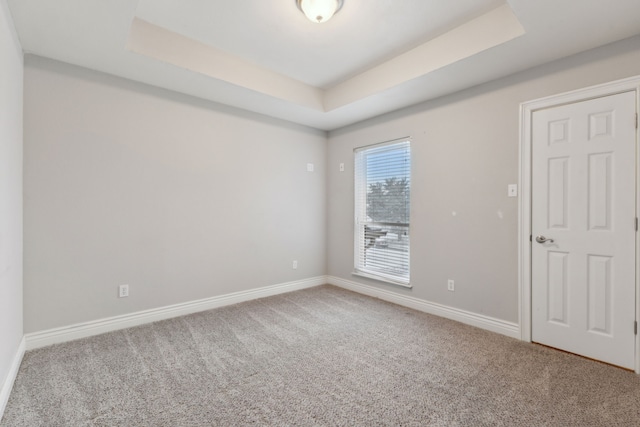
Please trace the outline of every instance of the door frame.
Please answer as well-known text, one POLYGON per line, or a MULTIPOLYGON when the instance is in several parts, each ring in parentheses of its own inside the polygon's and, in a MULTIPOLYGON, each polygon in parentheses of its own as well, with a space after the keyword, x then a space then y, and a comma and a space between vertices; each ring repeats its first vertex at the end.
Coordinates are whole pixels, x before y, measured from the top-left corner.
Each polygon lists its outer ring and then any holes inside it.
MULTIPOLYGON (((549 108, 631 91, 636 93, 636 114, 640 113, 640 76, 628 78, 538 99, 526 102, 520 104, 519 182, 520 194, 518 212, 518 276, 519 287, 518 292, 520 337, 522 341, 531 342, 532 332, 532 324, 531 241, 532 229, 531 225, 532 167, 532 123, 533 113, 538 110, 549 108)), ((636 232, 636 267, 635 280, 636 296, 635 313, 636 321, 640 321, 640 232, 636 232)), ((636 166, 636 215, 640 217, 640 130, 636 127, 636 166)), ((635 336, 635 372, 640 375, 640 334, 635 336)))

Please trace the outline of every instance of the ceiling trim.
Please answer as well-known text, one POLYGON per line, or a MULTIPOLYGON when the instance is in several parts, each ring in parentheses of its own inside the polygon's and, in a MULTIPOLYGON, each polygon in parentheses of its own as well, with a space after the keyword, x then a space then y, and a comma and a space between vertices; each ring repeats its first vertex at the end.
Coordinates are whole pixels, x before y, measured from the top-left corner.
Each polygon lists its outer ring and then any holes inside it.
POLYGON ((238 57, 138 18, 134 16, 126 47, 129 51, 192 71, 267 95, 302 106, 318 110, 324 111, 322 90, 244 60, 238 57))
POLYGON ((522 36, 526 32, 507 3, 493 10, 386 62, 326 90, 311 86, 240 58, 211 46, 138 18, 134 16, 126 47, 129 51, 216 79, 294 104, 326 113, 356 102, 425 75, 522 36))
POLYGON ((524 29, 507 3, 497 8, 417 47, 361 74, 331 88, 325 92, 324 101, 325 111, 331 111, 412 80, 423 76, 489 49, 508 42, 525 34, 524 29))

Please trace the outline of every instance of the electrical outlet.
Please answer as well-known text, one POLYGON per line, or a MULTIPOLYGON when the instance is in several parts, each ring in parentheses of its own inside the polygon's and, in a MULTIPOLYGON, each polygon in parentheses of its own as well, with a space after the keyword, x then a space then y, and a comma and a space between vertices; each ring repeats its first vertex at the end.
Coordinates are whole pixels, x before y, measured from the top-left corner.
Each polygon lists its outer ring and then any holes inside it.
POLYGON ((129 285, 127 284, 123 284, 125 285, 119 285, 118 290, 119 290, 118 294, 119 298, 129 297, 129 285))
POLYGON ((294 270, 298 268, 298 261, 296 260, 294 260, 292 264, 292 267, 294 270))
POLYGON ((313 172, 314 170, 314 164, 312 163, 307 163, 307 171, 309 172, 313 172))
POLYGON ((454 284, 454 280, 449 279, 447 283, 448 290, 453 292, 455 291, 454 284))

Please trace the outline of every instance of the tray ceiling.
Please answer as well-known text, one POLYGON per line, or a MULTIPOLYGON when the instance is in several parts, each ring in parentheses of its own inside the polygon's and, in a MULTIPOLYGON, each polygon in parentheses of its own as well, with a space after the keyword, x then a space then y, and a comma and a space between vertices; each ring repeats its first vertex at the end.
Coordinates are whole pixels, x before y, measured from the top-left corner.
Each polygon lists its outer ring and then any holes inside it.
POLYGON ((317 24, 308 21, 297 8, 294 0, 267 1, 247 0, 232 2, 199 0, 8 0, 24 52, 59 60, 217 102, 325 130, 331 130, 387 112, 450 93, 562 57, 639 34, 640 3, 636 0, 511 0, 507 2, 491 0, 459 0, 455 2, 438 0, 346 0, 343 9, 327 23, 317 24))

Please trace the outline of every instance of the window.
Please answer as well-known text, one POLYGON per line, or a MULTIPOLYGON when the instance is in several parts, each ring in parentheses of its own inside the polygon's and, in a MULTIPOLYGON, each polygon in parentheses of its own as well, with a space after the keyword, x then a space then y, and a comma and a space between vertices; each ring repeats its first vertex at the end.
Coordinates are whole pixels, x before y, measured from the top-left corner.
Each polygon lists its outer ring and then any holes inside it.
POLYGON ((409 267, 410 244, 409 237, 411 156, 409 140, 404 139, 361 148, 355 149, 355 274, 362 275, 409 287, 410 272, 409 267))

